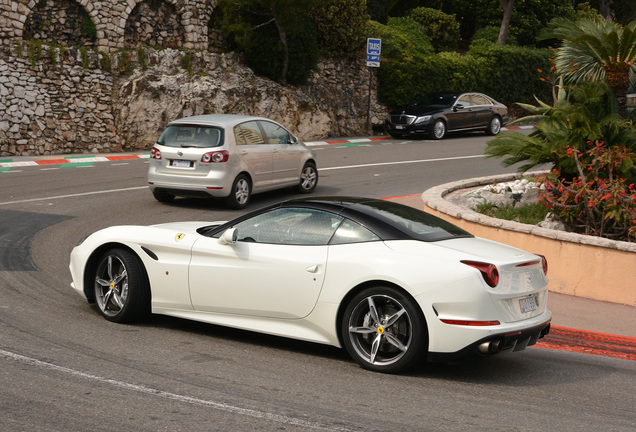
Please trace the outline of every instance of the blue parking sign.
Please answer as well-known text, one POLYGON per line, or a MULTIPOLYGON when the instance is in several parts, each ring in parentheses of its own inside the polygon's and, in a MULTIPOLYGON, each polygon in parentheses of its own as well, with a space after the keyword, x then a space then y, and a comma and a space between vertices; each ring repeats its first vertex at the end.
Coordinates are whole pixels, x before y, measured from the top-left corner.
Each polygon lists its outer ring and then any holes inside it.
POLYGON ((372 67, 380 67, 381 43, 381 39, 373 38, 367 38, 367 66, 372 67))

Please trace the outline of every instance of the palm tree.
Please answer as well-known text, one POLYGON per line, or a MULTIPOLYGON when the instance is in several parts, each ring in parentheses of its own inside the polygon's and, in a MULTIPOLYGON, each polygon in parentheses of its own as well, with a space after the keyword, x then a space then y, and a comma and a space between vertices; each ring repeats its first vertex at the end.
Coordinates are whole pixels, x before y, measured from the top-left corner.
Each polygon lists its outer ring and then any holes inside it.
MULTIPOLYGON (((610 95, 607 83, 595 83, 585 82, 566 90, 561 90, 557 102, 552 106, 539 100, 539 107, 526 104, 519 104, 532 115, 518 121, 533 120, 538 121, 537 127, 528 135, 511 130, 501 133, 487 143, 485 151, 486 156, 492 158, 503 158, 502 165, 507 166, 517 165, 518 171, 523 172, 542 165, 549 165, 556 169, 566 179, 577 175, 577 169, 572 159, 567 156, 568 148, 584 151, 587 141, 602 141, 609 147, 623 145, 631 151, 636 153, 636 130, 628 120, 618 115, 616 99, 610 95)), ((633 161, 620 168, 625 170, 622 174, 626 178, 632 176, 633 161)))
POLYGON ((636 73, 636 20, 624 27, 612 21, 606 20, 599 16, 581 18, 575 21, 559 18, 552 21, 548 27, 538 36, 542 39, 562 39, 562 45, 558 48, 555 58, 555 65, 558 73, 562 75, 566 83, 579 83, 583 81, 606 81, 612 89, 619 105, 619 114, 625 118, 627 117, 626 98, 628 88, 630 84, 630 73, 636 73))

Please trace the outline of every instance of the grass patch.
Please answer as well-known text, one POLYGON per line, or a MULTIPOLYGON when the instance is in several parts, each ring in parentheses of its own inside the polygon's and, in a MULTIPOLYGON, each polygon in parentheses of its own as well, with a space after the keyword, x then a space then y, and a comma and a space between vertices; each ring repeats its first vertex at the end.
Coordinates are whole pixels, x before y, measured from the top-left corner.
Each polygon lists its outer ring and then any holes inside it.
POLYGON ((547 207, 537 203, 533 203, 515 207, 508 207, 500 208, 490 203, 477 205, 476 211, 481 214, 500 219, 514 221, 522 223, 536 225, 545 219, 549 211, 547 207))

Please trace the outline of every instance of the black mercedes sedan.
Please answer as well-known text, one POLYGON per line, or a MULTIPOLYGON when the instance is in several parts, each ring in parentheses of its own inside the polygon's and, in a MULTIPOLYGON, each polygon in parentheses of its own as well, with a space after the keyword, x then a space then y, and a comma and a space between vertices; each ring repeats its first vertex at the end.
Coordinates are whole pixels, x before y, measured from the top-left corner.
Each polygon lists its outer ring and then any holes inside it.
POLYGON ((490 135, 495 135, 500 132, 501 128, 508 120, 508 111, 506 106, 481 93, 468 92, 466 93, 432 93, 419 100, 411 106, 393 111, 387 117, 385 123, 387 132, 394 138, 399 138, 410 135, 427 135, 435 139, 443 139, 448 132, 478 130, 483 130, 490 135))

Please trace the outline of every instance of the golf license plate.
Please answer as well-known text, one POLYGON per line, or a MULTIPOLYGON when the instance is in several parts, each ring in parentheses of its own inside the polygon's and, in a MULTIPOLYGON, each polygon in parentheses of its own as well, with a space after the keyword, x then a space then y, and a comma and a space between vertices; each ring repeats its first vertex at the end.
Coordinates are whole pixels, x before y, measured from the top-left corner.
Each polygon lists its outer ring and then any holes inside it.
POLYGON ((520 307, 522 313, 527 313, 536 311, 538 307, 538 300, 535 296, 531 296, 525 298, 519 299, 520 307))
POLYGON ((189 168, 191 166, 191 162, 186 160, 173 160, 172 162, 172 166, 175 167, 185 167, 189 168))

